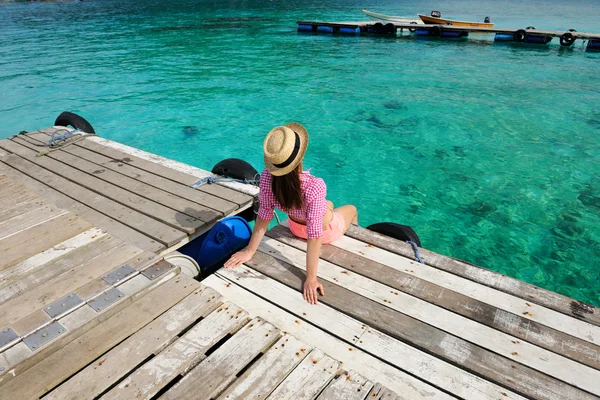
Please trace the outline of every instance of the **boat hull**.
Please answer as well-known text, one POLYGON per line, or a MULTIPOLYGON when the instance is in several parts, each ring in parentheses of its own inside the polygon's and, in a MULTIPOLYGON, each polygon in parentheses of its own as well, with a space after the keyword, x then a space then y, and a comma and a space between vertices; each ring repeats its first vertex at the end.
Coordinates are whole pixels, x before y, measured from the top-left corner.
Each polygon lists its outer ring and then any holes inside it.
POLYGON ((403 23, 411 23, 424 24, 421 20, 417 18, 404 17, 398 16, 393 16, 382 14, 376 13, 363 9, 361 11, 373 20, 380 21, 392 22, 403 23))
POLYGON ((493 28, 494 24, 492 23, 484 23, 463 21, 459 21, 446 19, 427 16, 420 14, 418 14, 419 17, 424 24, 429 24, 450 25, 455 26, 474 27, 493 28))

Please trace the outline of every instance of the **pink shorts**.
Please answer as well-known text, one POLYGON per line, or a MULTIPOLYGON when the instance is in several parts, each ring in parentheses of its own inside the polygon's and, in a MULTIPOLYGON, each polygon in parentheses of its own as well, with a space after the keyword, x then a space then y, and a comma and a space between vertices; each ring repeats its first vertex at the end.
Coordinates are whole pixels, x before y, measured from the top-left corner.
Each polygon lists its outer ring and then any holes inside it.
MULTIPOLYGON (((327 230, 324 231, 322 237, 322 244, 328 244, 340 238, 344 234, 345 228, 345 224, 344 217, 339 213, 333 211, 333 217, 331 222, 327 226, 327 230)), ((292 233, 296 236, 303 239, 307 239, 307 234, 306 230, 307 228, 305 225, 299 224, 292 220, 293 219, 288 219, 289 226, 292 233)))

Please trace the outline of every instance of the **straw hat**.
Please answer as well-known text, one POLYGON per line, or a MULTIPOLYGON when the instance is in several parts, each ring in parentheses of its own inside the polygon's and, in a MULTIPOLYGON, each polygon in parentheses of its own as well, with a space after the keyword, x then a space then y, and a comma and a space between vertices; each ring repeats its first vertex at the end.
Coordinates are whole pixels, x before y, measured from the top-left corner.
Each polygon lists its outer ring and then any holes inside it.
POLYGON ((285 175, 293 171, 298 165, 304 156, 308 145, 308 132, 301 124, 293 122, 282 126, 278 126, 271 130, 265 139, 263 147, 264 149, 264 161, 266 169, 274 176, 280 176, 285 175))

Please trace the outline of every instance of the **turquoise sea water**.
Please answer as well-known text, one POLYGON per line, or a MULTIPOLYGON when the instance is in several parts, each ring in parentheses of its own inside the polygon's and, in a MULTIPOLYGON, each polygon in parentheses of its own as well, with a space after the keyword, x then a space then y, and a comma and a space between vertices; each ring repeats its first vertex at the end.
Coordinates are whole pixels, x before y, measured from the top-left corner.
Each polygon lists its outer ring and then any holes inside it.
POLYGON ((223 158, 240 157, 262 170, 262 139, 273 126, 295 120, 305 124, 312 140, 304 163, 327 182, 329 198, 337 204, 354 203, 359 207, 361 225, 390 220, 414 227, 426 248, 489 268, 600 307, 600 248, 600 54, 586 53, 579 40, 571 50, 559 47, 556 39, 548 46, 494 44, 489 36, 473 35, 465 41, 297 34, 296 19, 349 21, 364 20, 360 8, 396 15, 413 15, 439 8, 448 18, 480 20, 489 15, 496 26, 600 32, 600 4, 594 0, 524 2, 459 0, 453 2, 372 0, 298 1, 156 1, 86 0, 82 2, 47 3, 0 3, 0 139, 21 131, 50 126, 61 111, 70 110, 87 118, 101 136, 209 170, 223 158))

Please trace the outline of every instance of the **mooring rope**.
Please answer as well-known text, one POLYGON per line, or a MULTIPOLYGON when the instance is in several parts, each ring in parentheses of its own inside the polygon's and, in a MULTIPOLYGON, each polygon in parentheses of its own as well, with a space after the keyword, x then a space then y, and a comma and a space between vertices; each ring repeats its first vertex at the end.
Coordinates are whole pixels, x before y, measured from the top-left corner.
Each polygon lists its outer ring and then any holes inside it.
POLYGON ((66 130, 68 131, 64 134, 58 135, 55 134, 60 130, 53 132, 51 139, 48 142, 49 146, 51 147, 55 146, 58 142, 65 140, 74 135, 83 133, 84 132, 79 129, 74 129, 70 130, 66 130))
POLYGON ((38 139, 35 142, 27 138, 28 136, 39 133, 49 134, 43 130, 31 131, 33 132, 22 131, 12 137, 20 137, 29 144, 39 147, 44 147, 45 149, 37 153, 36 157, 43 156, 77 142, 89 136, 96 136, 96 133, 87 133, 79 129, 60 128, 52 132, 50 140, 46 144, 38 139), (55 135, 60 131, 65 131, 65 133, 59 135, 55 135), (80 136, 72 140, 68 139, 74 136, 80 136))
POLYGON ((188 186, 193 188, 197 188, 202 186, 206 184, 211 184, 223 182, 236 182, 244 184, 250 184, 258 187, 260 180, 260 175, 256 173, 254 179, 238 179, 221 177, 217 177, 211 176, 200 179, 193 183, 188 186))
POLYGON ((415 255, 415 261, 417 261, 422 264, 424 264, 424 261, 421 259, 418 247, 416 243, 412 241, 408 240, 410 241, 406 241, 406 243, 410 244, 412 247, 414 251, 415 255))

